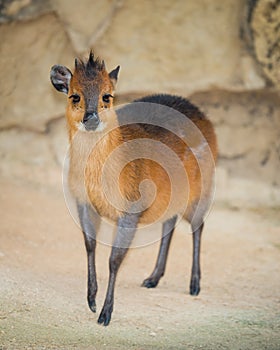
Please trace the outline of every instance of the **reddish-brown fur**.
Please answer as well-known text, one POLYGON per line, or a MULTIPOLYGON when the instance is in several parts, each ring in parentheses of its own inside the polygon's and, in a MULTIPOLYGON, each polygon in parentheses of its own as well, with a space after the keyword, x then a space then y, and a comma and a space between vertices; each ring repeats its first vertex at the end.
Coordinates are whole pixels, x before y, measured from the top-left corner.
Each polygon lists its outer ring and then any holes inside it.
MULTIPOLYGON (((87 194, 90 201, 101 215, 116 221, 122 214, 108 203, 102 192, 101 178, 103 166, 111 152, 123 143, 123 133, 127 140, 150 138, 151 136, 141 128, 133 128, 129 126, 115 129, 108 134, 101 134, 87 136, 84 131, 78 131, 77 124, 82 121, 85 110, 85 104, 83 96, 83 88, 89 84, 88 78, 76 70, 70 83, 69 96, 76 93, 81 94, 81 102, 74 106, 69 99, 66 114, 68 124, 71 147, 71 157, 73 165, 70 169, 70 181, 72 190, 78 199, 85 200, 85 198, 81 198, 76 188, 85 184, 87 194), (76 173, 77 169, 85 169, 85 175, 83 179, 77 177, 76 173), (101 139, 90 153, 94 137, 101 139), (85 165, 84 149, 87 149, 88 157, 85 165), (79 165, 80 161, 84 163, 79 165)), ((139 184, 145 179, 150 179, 155 183, 158 193, 156 199, 148 210, 144 212, 140 219, 142 223, 152 222, 163 214, 169 203, 171 186, 169 178, 163 168, 154 162, 144 159, 134 161, 122 171, 118 184, 113 184, 119 186, 122 194, 131 200, 137 200, 139 196, 139 184)), ((193 153, 187 149, 186 143, 171 133, 160 135, 152 135, 152 138, 164 143, 176 153, 182 161, 189 179, 189 197, 187 209, 184 216, 189 219, 193 207, 199 199, 201 194, 201 181, 197 161, 193 153)), ((214 159, 216 159, 217 151, 215 134, 211 123, 206 118, 202 120, 194 116, 192 120, 205 137, 210 148, 214 159)), ((96 76, 94 84, 101 85, 98 110, 100 116, 104 110, 104 104, 101 99, 102 93, 108 93, 113 94, 114 87, 107 73, 104 69, 96 76)), ((110 123, 117 124, 116 115, 111 111, 109 117, 111 118, 110 123)), ((174 216, 181 208, 174 208, 174 216)), ((213 168, 208 179, 212 180, 213 168)), ((112 108, 112 99, 107 107, 112 108)), ((212 181, 208 181, 210 187, 212 181)), ((114 161, 121 161, 119 158, 114 161)))
MULTIPOLYGON (((105 136, 93 147, 93 140, 88 140, 83 131, 78 131, 71 129, 69 135, 76 135, 71 148, 70 182, 73 193, 81 201, 87 200, 79 196, 80 186, 85 186, 90 201, 101 215, 116 221, 122 214, 108 203, 103 194, 103 189, 101 183, 101 179, 103 166, 111 152, 122 144, 123 141, 119 129, 116 129, 105 136), (81 177, 77 177, 77 172, 85 169, 85 173, 82 171, 81 177), (93 148, 92 152, 89 151, 93 148)), ((133 200, 139 199, 139 185, 145 179, 150 179, 155 183, 157 190, 157 196, 151 207, 141 215, 140 222, 144 223, 153 222, 162 215, 169 203, 171 186, 169 177, 163 167, 150 160, 142 159, 133 161, 125 167, 121 174, 118 184, 112 184, 119 186, 120 190, 124 197, 133 200)), ((189 183, 189 198, 187 210, 184 216, 189 218, 192 207, 199 200, 201 193, 201 176, 195 156, 189 151, 186 157, 186 144, 170 133, 163 139, 159 134, 159 140, 164 143, 173 150, 179 156, 182 161, 188 177, 189 183)), ((197 124, 203 132, 215 158, 216 152, 216 146, 214 133, 208 131, 210 123, 207 119, 202 122, 197 121, 197 124)), ((147 138, 149 135, 141 130, 136 130, 137 132, 131 135, 131 139, 147 138)), ((175 207, 172 215, 174 215, 180 211, 180 207, 175 207)), ((209 192, 212 181, 210 172, 209 177, 209 192)), ((187 186, 184 182, 181 186, 187 186)), ((117 158, 116 162, 122 160, 117 158)), ((114 164, 110 165, 114 168, 114 164)))

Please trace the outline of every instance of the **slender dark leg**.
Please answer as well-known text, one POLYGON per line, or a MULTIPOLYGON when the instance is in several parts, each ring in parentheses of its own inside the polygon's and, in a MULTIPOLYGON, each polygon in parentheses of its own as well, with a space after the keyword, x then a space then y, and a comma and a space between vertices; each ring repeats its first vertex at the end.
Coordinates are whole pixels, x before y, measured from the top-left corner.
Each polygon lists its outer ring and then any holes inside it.
POLYGON ((96 275, 95 260, 96 238, 96 229, 98 228, 99 224, 98 216, 93 210, 89 204, 81 204, 77 203, 79 217, 84 236, 85 244, 87 253, 88 271, 88 293, 87 297, 89 308, 94 312, 96 312, 96 304, 95 300, 98 287, 97 282, 96 275))
POLYGON ((98 319, 98 323, 107 326, 111 319, 111 315, 113 310, 114 298, 114 291, 117 273, 122 262, 135 235, 136 230, 139 218, 138 214, 127 214, 118 220, 118 224, 116 237, 113 245, 109 262, 109 269, 110 271, 109 280, 106 297, 103 308, 98 319))
POLYGON ((198 228, 193 228, 193 254, 192 271, 190 285, 190 294, 195 296, 199 294, 200 290, 200 280, 201 276, 200 263, 200 256, 201 236, 204 224, 203 222, 198 228))
POLYGON ((160 279, 164 274, 166 265, 167 258, 171 240, 174 230, 177 217, 178 216, 174 216, 174 217, 168 220, 163 223, 162 237, 161 242, 159 253, 157 259, 156 265, 153 272, 152 273, 148 278, 143 281, 142 286, 144 286, 148 288, 152 288, 156 287, 160 279))

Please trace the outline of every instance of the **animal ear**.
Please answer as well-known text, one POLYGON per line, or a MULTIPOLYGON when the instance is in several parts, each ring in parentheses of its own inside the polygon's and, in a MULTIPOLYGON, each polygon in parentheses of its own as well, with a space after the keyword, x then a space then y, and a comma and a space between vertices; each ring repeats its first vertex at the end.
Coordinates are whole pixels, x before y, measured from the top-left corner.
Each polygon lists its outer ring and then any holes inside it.
POLYGON ((117 66, 116 68, 109 73, 109 77, 114 86, 116 85, 118 77, 119 69, 120 71, 120 66, 117 66))
POLYGON ((68 93, 69 87, 70 82, 72 75, 71 71, 66 67, 61 65, 55 65, 51 68, 50 77, 51 81, 53 85, 57 90, 66 94, 68 93))

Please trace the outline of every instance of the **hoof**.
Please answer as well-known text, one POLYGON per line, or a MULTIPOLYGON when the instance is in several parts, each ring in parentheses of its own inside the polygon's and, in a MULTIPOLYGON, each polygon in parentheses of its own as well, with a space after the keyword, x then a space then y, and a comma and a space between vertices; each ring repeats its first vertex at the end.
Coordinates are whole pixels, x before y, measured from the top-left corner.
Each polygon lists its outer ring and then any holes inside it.
POLYGON ((103 307, 102 311, 101 312, 97 322, 99 323, 97 324, 103 324, 104 326, 108 326, 110 322, 111 319, 112 309, 111 307, 103 307))
POLYGON ((190 294, 194 296, 197 296, 199 294, 200 290, 200 279, 198 277, 191 279, 190 290, 190 294))
POLYGON ((88 305, 90 309, 93 313, 96 313, 96 304, 95 300, 88 300, 88 305))
POLYGON ((141 286, 143 287, 150 288, 155 288, 157 285, 159 281, 160 280, 157 280, 152 278, 148 278, 144 280, 141 286))

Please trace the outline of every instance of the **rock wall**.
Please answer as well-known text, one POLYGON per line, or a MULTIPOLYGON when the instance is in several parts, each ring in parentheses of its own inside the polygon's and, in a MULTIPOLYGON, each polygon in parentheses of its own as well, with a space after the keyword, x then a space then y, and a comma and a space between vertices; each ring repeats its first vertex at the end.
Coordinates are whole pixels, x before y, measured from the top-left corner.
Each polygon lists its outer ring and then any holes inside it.
POLYGON ((265 0, 261 1, 254 1, 255 5, 252 10, 249 18, 250 22, 249 25, 255 57, 260 65, 265 75, 270 82, 279 89, 280 87, 280 8, 279 1, 275 0, 265 0))
POLYGON ((9 176, 33 183, 60 186, 61 166, 67 146, 67 138, 63 116, 66 98, 54 90, 49 81, 49 70, 52 65, 58 63, 73 67, 74 57, 85 55, 90 48, 105 59, 108 69, 121 65, 120 79, 117 89, 120 101, 129 101, 132 97, 153 92, 170 92, 188 97, 205 110, 216 127, 219 143, 220 156, 217 174, 218 180, 217 195, 219 199, 240 205, 280 205, 279 184, 280 155, 279 74, 280 5, 278 0, 200 0, 192 1, 144 0, 140 2, 132 0, 81 0, 78 5, 74 0, 2 0, 0 4, 0 77, 2 83, 0 93, 0 151, 1 161, 0 168, 3 176, 9 176))
POLYGON ((214 123, 219 143, 219 160, 217 170, 217 180, 216 197, 235 206, 261 206, 267 204, 274 206, 279 205, 280 183, 279 171, 280 167, 280 101, 278 93, 265 90, 240 92, 217 91, 214 90, 195 94, 190 98, 204 110, 214 123))

